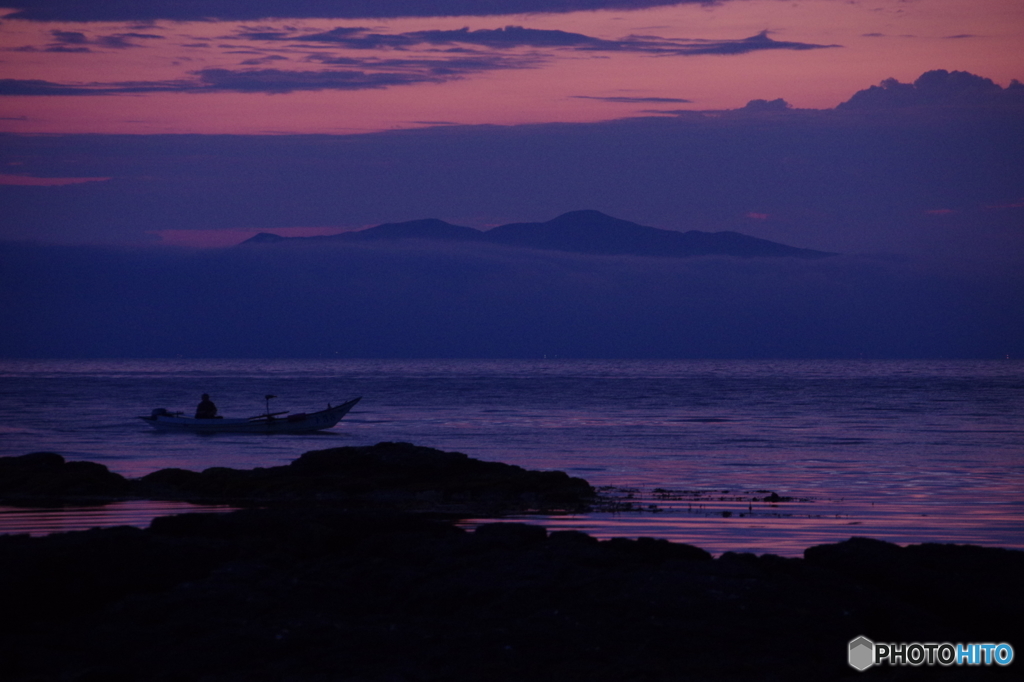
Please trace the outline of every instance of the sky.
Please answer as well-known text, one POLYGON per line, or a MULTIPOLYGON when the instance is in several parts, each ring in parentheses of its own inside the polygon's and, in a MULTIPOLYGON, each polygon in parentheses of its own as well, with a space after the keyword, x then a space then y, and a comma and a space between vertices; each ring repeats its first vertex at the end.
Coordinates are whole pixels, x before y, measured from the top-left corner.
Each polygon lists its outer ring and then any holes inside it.
POLYGON ((891 77, 906 83, 933 69, 962 70, 986 77, 1003 86, 1022 76, 1019 51, 1024 42, 1024 5, 1016 0, 726 0, 716 2, 515 0, 407 2, 242 0, 102 2, 77 3, 66 0, 24 0, 0 9, 0 132, 41 133, 348 134, 446 124, 514 124, 599 121, 662 111, 736 109, 755 99, 783 99, 796 108, 831 109, 857 91, 891 77), (567 7, 607 7, 584 11, 562 11, 567 7), (477 7, 490 11, 485 16, 465 13, 477 7))
POLYGON ((1017 0, 434 0, 141 0, 118 2, 59 0, 0 0, 0 315, 10 331, 0 337, 1 356, 359 356, 530 357, 543 354, 597 357, 1013 357, 1024 353, 1024 78, 1024 4, 1017 0), (583 208, 669 230, 730 231, 839 255, 815 263, 619 258, 406 244, 242 249, 234 246, 261 231, 295 237, 362 229, 383 223, 433 218, 480 229, 522 221, 543 221, 583 208))

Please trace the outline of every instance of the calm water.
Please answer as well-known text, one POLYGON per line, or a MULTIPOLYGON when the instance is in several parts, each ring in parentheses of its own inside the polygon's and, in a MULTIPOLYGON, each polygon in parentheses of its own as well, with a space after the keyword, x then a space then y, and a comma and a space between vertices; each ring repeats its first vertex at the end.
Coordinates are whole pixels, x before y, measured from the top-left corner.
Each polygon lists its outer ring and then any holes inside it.
MULTIPOLYGON (((551 528, 579 528, 599 537, 650 536, 693 543, 717 554, 729 550, 797 556, 808 546, 863 535, 904 543, 935 541, 1024 548, 1024 361, 352 361, 142 361, 0 361, 0 456, 46 450, 102 464, 131 478, 163 468, 252 467, 285 464, 309 449, 403 440, 535 469, 561 469, 599 486, 616 486, 640 511, 535 519, 551 528), (158 433, 136 418, 156 407, 192 411, 202 392, 210 393, 224 416, 251 416, 264 411, 263 395, 275 393, 274 410, 312 411, 360 395, 364 400, 335 429, 318 435, 199 435, 158 433), (774 504, 763 500, 771 491, 793 500, 774 504)), ((70 512, 33 520, 23 511, 0 512, 0 532, 48 530, 119 522, 145 525, 149 515, 179 510, 135 504, 108 508, 100 515, 70 512)))

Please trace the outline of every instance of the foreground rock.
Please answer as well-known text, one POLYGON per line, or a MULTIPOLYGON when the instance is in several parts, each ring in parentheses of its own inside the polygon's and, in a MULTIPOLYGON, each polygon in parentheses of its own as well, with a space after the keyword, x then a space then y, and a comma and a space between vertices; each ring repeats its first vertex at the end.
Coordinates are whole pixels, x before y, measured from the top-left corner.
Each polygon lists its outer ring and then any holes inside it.
POLYGON ((337 448, 308 452, 286 466, 240 470, 218 467, 199 472, 166 468, 132 481, 91 462, 67 462, 57 453, 34 453, 26 456, 0 458, 0 501, 9 503, 104 502, 120 499, 153 499, 236 504, 333 504, 347 507, 382 508, 483 516, 520 511, 577 511, 585 509, 596 493, 587 482, 558 471, 529 471, 517 466, 473 459, 463 454, 400 443, 380 443, 374 446, 337 448))
POLYGON ((582 533, 518 524, 486 524, 469 533, 432 512, 481 515, 528 509, 569 509, 589 503, 595 493, 586 482, 558 472, 535 472, 405 444, 312 451, 287 466, 252 470, 162 470, 138 480, 127 480, 101 466, 43 453, 0 460, 0 495, 4 500, 49 502, 143 498, 230 502, 252 508, 226 514, 189 514, 155 519, 149 529, 122 527, 38 537, 0 536, 0 679, 16 682, 163 681, 241 682, 434 680, 648 682, 685 680, 1008 679, 1021 667, 877 667, 860 674, 847 665, 847 642, 861 635, 880 642, 1010 643, 1023 649, 1024 552, 953 545, 898 546, 865 538, 810 548, 803 559, 731 554, 715 559, 699 548, 652 539, 599 541, 582 533))
POLYGON ((17 457, 0 457, 0 502, 45 504, 58 503, 66 499, 85 501, 107 501, 130 495, 131 484, 127 479, 108 470, 105 466, 90 462, 67 462, 60 454, 40 452, 17 457))
MULTIPOLYGON (((1023 552, 930 544, 905 548, 863 538, 808 550, 804 559, 728 554, 715 560, 699 548, 656 540, 597 540, 578 532, 554 532, 519 524, 489 524, 470 532, 420 515, 319 510, 277 509, 161 517, 147 530, 124 527, 41 537, 0 536, 0 655, 6 680, 202 680, 210 682, 281 680, 609 680, 814 680, 867 679, 846 665, 846 643, 861 634, 880 642, 1021 642, 1023 552)), ((1020 668, 1017 660, 1008 668, 874 668, 863 675, 876 679, 1006 679, 1020 668)))

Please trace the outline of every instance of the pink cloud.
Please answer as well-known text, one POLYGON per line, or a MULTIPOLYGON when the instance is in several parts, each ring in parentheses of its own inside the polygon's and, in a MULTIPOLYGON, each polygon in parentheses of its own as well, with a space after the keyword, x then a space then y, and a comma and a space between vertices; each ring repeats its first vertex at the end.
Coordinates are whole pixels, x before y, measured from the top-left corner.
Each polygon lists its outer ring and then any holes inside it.
POLYGON ((38 177, 8 174, 0 174, 0 185, 31 186, 59 186, 92 182, 100 182, 110 180, 110 177, 65 178, 53 177, 38 177))

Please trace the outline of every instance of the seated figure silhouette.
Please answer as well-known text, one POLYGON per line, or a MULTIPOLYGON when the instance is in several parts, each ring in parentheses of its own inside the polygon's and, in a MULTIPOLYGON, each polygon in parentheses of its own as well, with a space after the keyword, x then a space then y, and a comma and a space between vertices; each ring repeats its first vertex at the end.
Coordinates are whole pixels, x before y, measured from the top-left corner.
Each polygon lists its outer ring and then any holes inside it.
POLYGON ((195 419, 212 419, 217 418, 217 407, 210 399, 208 394, 203 394, 201 401, 197 407, 195 415, 195 419))

